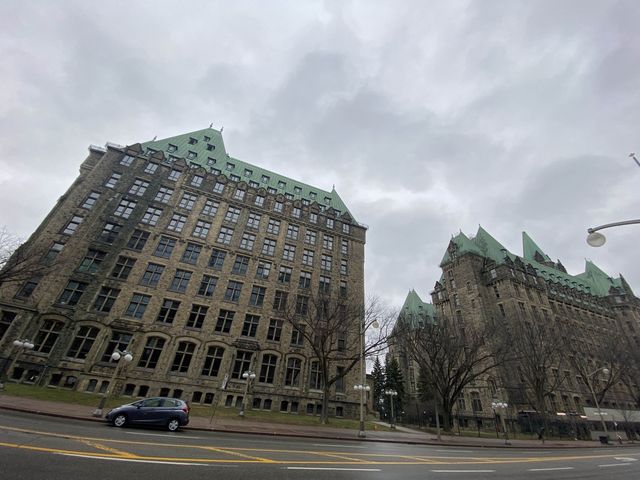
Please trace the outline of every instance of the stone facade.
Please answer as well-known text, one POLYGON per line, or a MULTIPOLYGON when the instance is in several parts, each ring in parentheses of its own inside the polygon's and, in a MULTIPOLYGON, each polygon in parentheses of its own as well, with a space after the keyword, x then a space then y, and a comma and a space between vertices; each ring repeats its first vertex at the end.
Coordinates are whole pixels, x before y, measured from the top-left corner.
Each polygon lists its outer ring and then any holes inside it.
MULTIPOLYGON (((257 372, 249 407, 285 412, 317 414, 322 393, 311 382, 313 356, 310 349, 279 314, 286 304, 321 287, 332 295, 349 295, 350 301, 364 302, 364 249, 366 229, 355 221, 335 191, 326 192, 229 157, 219 131, 207 129, 176 137, 129 146, 91 147, 78 177, 24 246, 38 261, 52 265, 46 274, 25 283, 0 285, 0 357, 6 371, 18 352, 11 345, 16 338, 31 338, 36 348, 21 355, 7 374, 9 379, 87 392, 104 393, 117 365, 109 358, 115 349, 131 351, 134 361, 120 366, 115 390, 130 396, 166 395, 211 405, 239 406, 246 386, 241 373, 250 369, 257 372)), ((350 387, 358 382, 357 368, 347 374, 337 393, 333 387, 329 404, 329 415, 356 416, 358 397, 350 387)), ((358 337, 346 340, 347 356, 357 355, 358 337)))
MULTIPOLYGON (((524 318, 550 325, 556 335, 566 335, 567 344, 580 345, 584 352, 592 353, 608 331, 621 332, 640 348, 640 302, 623 277, 612 278, 588 261, 584 274, 569 275, 560 262, 554 262, 524 233, 524 256, 511 254, 481 227, 474 237, 467 237, 462 233, 451 240, 441 264, 443 273, 431 294, 432 304, 425 303, 412 291, 405 302, 404 313, 418 315, 417 306, 427 309, 430 315, 440 315, 457 321, 483 324, 494 318, 524 318)), ((494 413, 490 408, 493 399, 509 402, 508 417, 513 421, 531 411, 531 406, 515 394, 506 378, 506 372, 496 372, 466 389, 454 412, 455 419, 465 427, 476 428, 478 423, 493 427, 494 413)), ((562 372, 549 372, 561 375, 566 379, 556 393, 547 399, 549 412, 558 412, 558 419, 585 419, 585 412, 594 406, 593 397, 580 375, 565 363, 562 372)), ((394 345, 392 349, 403 367, 410 399, 417 412, 420 408, 417 396, 417 382, 419 370, 401 345, 394 345)), ((616 384, 606 393, 601 405, 602 410, 633 411, 639 408, 623 384, 616 384)), ((603 365, 603 361, 591 355, 594 368, 603 365)))

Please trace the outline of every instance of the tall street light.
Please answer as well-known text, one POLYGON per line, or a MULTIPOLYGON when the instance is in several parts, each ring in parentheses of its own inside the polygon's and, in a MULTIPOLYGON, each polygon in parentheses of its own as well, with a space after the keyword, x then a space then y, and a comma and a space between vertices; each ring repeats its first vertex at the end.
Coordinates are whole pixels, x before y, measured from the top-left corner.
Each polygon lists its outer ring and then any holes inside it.
POLYGON ((592 384, 591 378, 600 371, 606 376, 610 373, 609 369, 605 367, 601 367, 587 375, 586 382, 589 388, 595 403, 601 422, 602 427, 608 438, 608 432, 604 418, 603 414, 599 405, 598 399, 592 384))
POLYGON ((378 320, 374 320, 370 325, 366 326, 366 319, 363 317, 360 323, 360 378, 360 385, 354 385, 354 390, 360 391, 360 416, 358 437, 362 438, 366 437, 365 430, 364 405, 366 392, 370 390, 370 388, 366 383, 365 343, 365 338, 366 330, 370 327, 377 329, 379 326, 378 320))
POLYGON ((506 422, 505 418, 508 405, 508 403, 497 400, 493 400, 491 404, 491 408, 492 408, 494 412, 494 416, 497 420, 496 410, 502 410, 501 417, 501 421, 502 427, 504 434, 504 444, 508 446, 508 434, 506 426, 506 422))
POLYGON ((246 380, 244 394, 243 399, 241 404, 241 408, 238 414, 240 417, 244 417, 247 400, 248 395, 250 390, 250 387, 256 376, 255 372, 248 370, 242 373, 242 378, 246 380))
MULTIPOLYGON (((14 357, 7 369, 3 370, 6 372, 7 377, 13 368, 16 364, 22 354, 26 351, 33 349, 35 345, 31 340, 27 339, 15 339, 12 343, 16 350, 14 357)), ((2 381, 2 377, 4 377, 4 372, 1 378, 0 376, 0 389, 4 388, 4 385, 2 381)))
POLYGON ((122 351, 115 349, 110 358, 112 361, 117 362, 106 390, 97 408, 92 415, 95 417, 102 417, 103 410, 111 394, 115 392, 115 383, 117 376, 127 363, 131 362, 133 359, 132 353, 126 350, 122 351))
POLYGON ((396 426, 394 408, 394 399, 398 394, 397 390, 389 389, 384 391, 384 394, 389 396, 390 404, 390 420, 389 418, 390 428, 395 431, 396 426))

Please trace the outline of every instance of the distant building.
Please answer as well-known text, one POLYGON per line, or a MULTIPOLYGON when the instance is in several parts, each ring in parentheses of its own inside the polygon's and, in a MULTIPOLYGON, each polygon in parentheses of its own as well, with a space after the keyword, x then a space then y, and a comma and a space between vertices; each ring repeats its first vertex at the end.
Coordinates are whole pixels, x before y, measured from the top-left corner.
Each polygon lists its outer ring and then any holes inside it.
MULTIPOLYGON (((29 338, 36 344, 6 373, 11 380, 95 393, 104 392, 115 369, 110 357, 114 350, 130 350, 134 358, 119 377, 118 391, 129 396, 168 395, 197 403, 233 406, 241 404, 244 388, 243 373, 251 368, 257 374, 249 408, 318 415, 320 402, 318 366, 303 339, 280 315, 287 304, 302 302, 312 291, 364 301, 364 260, 365 228, 356 222, 336 191, 325 191, 231 157, 227 154, 221 133, 211 128, 125 147, 112 144, 89 148, 89 154, 80 167, 80 174, 25 245, 31 255, 39 255, 39 262, 55 266, 47 273, 21 284, 0 285, 0 366, 9 367, 14 339, 29 338)), ((350 387, 359 382, 355 369, 333 387, 329 407, 329 415, 356 415, 359 395, 350 387)), ((345 349, 359 345, 357 338, 345 339, 345 349)))
MULTIPOLYGON (((510 317, 530 319, 534 321, 573 326, 573 336, 570 340, 590 354, 607 330, 622 332, 640 348, 640 302, 622 276, 615 278, 608 275, 590 261, 586 262, 585 272, 575 275, 568 274, 560 261, 553 262, 527 234, 523 232, 523 256, 512 254, 480 226, 474 238, 461 233, 451 239, 440 265, 443 273, 431 294, 432 303, 424 303, 413 289, 409 292, 401 313, 404 320, 413 322, 428 321, 439 315, 456 321, 483 324, 494 318, 510 317)), ((514 420, 531 409, 512 389, 498 371, 497 373, 466 389, 454 412, 455 421, 465 427, 475 428, 479 425, 492 426, 494 415, 491 409, 492 398, 509 402, 509 416, 514 420)), ((549 398, 548 411, 560 413, 559 419, 573 417, 596 421, 593 396, 576 371, 552 372, 564 376, 567 380, 557 392, 549 398)), ((419 415, 421 408, 417 383, 420 369, 409 359, 404 345, 393 344, 391 350, 403 367, 410 401, 406 408, 410 414, 419 415)), ((638 410, 638 406, 626 388, 616 384, 605 395, 600 408, 609 414, 608 420, 621 417, 616 412, 638 410)), ((592 358, 594 366, 602 365, 598 358, 592 358)))

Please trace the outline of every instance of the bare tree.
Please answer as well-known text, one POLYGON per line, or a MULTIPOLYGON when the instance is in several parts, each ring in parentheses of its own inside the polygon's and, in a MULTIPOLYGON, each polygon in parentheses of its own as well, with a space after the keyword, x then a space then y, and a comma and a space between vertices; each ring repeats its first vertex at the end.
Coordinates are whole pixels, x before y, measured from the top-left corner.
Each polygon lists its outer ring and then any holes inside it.
POLYGON ((635 340, 628 336, 623 336, 620 343, 615 347, 623 351, 626 361, 625 366, 621 370, 621 380, 627 389, 634 401, 635 405, 640 405, 640 349, 635 342, 635 340))
POLYGON ((41 250, 35 253, 24 245, 19 237, 11 233, 5 226, 0 229, 0 285, 7 283, 19 283, 42 274, 47 270, 48 266, 39 261, 43 253, 41 250))
MULTIPOLYGON (((360 363, 362 353, 359 347, 362 337, 365 357, 375 356, 386 348, 390 327, 395 314, 377 298, 369 298, 363 303, 352 296, 334 295, 320 292, 316 293, 308 292, 299 292, 294 302, 288 302, 287 306, 280 305, 280 314, 285 321, 290 324, 301 340, 310 347, 314 357, 312 361, 317 363, 315 378, 311 379, 314 387, 322 390, 322 410, 320 418, 321 423, 328 423, 328 405, 331 389, 337 382, 344 382, 344 377, 360 363)), ((343 388, 349 388, 343 384, 343 388)))
POLYGON ((437 403, 441 406, 445 430, 451 430, 452 409, 466 387, 487 374, 503 362, 502 344, 495 344, 488 340, 495 337, 492 325, 456 325, 447 317, 437 317, 433 322, 427 319, 417 322, 409 322, 400 317, 394 331, 394 341, 405 346, 410 356, 419 366, 422 387, 432 388, 437 403))

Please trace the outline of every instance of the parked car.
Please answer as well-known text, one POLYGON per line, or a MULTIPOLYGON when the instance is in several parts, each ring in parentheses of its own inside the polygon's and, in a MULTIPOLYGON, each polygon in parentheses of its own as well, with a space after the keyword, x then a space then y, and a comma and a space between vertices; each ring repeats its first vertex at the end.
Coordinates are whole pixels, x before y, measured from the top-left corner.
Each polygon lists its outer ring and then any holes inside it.
POLYGON ((153 425, 164 426, 170 431, 175 431, 189 423, 189 405, 184 401, 179 399, 162 397, 153 397, 140 400, 114 408, 105 415, 106 420, 117 427, 123 427, 130 424, 145 425, 153 425))

